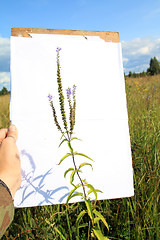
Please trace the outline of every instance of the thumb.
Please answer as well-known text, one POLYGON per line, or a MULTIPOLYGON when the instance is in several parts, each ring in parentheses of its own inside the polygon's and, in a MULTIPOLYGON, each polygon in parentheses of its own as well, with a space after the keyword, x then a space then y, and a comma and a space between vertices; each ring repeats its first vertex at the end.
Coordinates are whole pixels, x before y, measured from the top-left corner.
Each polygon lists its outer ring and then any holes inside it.
POLYGON ((11 137, 12 138, 16 141, 18 137, 18 132, 16 126, 12 124, 12 125, 9 126, 8 130, 7 137, 11 137))

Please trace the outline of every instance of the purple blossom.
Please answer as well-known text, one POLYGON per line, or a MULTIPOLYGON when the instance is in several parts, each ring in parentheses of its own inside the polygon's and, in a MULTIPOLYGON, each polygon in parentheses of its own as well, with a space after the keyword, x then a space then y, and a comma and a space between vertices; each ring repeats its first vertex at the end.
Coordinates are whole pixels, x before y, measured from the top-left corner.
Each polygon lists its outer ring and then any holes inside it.
POLYGON ((75 85, 73 85, 73 90, 75 91, 77 86, 75 85))
POLYGON ((153 92, 155 89, 155 85, 153 85, 153 92))
POLYGON ((68 88, 67 90, 66 88, 67 97, 68 97, 72 94, 71 89, 72 88, 68 88))
POLYGON ((53 97, 53 96, 49 94, 48 97, 49 101, 51 101, 53 97))
POLYGON ((146 99, 148 103, 150 97, 148 96, 146 99))
POLYGON ((63 49, 58 47, 57 47, 56 51, 57 53, 63 49))

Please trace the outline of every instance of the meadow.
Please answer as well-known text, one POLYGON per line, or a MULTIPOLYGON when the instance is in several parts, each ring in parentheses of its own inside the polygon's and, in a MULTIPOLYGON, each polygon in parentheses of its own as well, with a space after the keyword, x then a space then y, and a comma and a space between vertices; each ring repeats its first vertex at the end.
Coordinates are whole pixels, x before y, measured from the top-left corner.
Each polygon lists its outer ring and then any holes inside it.
MULTIPOLYGON (((135 193, 134 197, 128 198, 92 202, 105 218, 109 226, 109 232, 102 226, 103 231, 109 239, 128 240, 160 240, 160 205, 159 201, 160 195, 159 189, 160 183, 160 99, 160 75, 135 78, 128 78, 125 80, 126 84, 126 92, 130 134, 133 164, 135 193)), ((84 207, 84 203, 76 203, 74 204, 67 204, 20 209, 16 209, 14 221, 6 232, 2 239, 4 240, 19 239, 25 240, 34 239, 42 239, 79 240, 89 240, 90 225, 86 225, 88 221, 87 217, 83 219, 79 225, 75 224, 77 215, 84 207)), ((0 96, 0 127, 8 127, 9 123, 9 103, 10 95, 0 96)))
POLYGON ((6 95, 1 95, 0 98, 0 128, 6 128, 8 127, 10 122, 9 119, 9 106, 10 98, 10 94, 6 95))

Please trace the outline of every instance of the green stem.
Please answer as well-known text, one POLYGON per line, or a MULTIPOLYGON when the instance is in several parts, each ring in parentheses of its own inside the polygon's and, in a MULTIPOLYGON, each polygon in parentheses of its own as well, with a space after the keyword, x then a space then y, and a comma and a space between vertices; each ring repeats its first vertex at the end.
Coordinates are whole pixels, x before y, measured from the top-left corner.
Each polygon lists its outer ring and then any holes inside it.
MULTIPOLYGON (((70 150, 72 155, 73 162, 74 166, 74 168, 81 183, 83 189, 84 199, 86 199, 87 198, 85 190, 85 187, 83 182, 80 176, 75 162, 74 153, 72 152, 75 152, 70 150)), ((71 147, 71 138, 72 134, 67 131, 67 133, 68 139, 67 139, 70 144, 71 147)))
POLYGON ((80 181, 83 189, 84 199, 88 198, 86 196, 85 187, 83 182, 80 176, 78 171, 76 170, 78 170, 75 162, 74 155, 72 152, 72 157, 75 170, 80 181))
POLYGON ((72 233, 69 219, 68 212, 68 205, 67 203, 66 209, 66 213, 67 223, 69 231, 70 240, 74 239, 72 237, 72 233))
POLYGON ((91 239, 90 238, 90 229, 91 221, 89 220, 88 232, 88 236, 87 240, 91 239))

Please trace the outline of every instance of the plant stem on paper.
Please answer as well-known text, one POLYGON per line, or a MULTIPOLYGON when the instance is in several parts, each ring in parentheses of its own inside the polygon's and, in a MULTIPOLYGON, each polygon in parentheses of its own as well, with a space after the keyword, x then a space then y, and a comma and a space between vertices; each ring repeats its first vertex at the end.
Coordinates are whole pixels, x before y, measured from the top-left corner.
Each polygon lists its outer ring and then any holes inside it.
MULTIPOLYGON (((86 226, 91 226, 90 237, 100 239, 109 239, 104 236, 100 228, 99 222, 102 221, 106 228, 109 230, 108 225, 101 213, 96 210, 94 205, 90 202, 90 193, 94 194, 96 201, 97 199, 97 192, 102 192, 99 190, 94 188, 93 185, 89 184, 86 179, 82 179, 80 174, 82 173, 82 168, 88 166, 93 169, 91 162, 94 161, 85 154, 74 151, 72 146, 72 142, 76 140, 81 140, 76 137, 73 137, 73 132, 75 124, 76 108, 76 87, 74 84, 71 90, 71 88, 66 89, 66 95, 68 103, 69 111, 69 123, 67 122, 67 118, 65 108, 65 101, 64 103, 65 98, 63 93, 63 89, 60 68, 60 54, 61 48, 58 47, 56 50, 57 56, 57 78, 59 101, 60 111, 62 120, 62 124, 60 126, 59 122, 54 105, 53 98, 49 93, 48 97, 53 114, 54 122, 58 130, 62 133, 61 139, 61 143, 60 141, 59 148, 65 141, 67 144, 70 152, 64 155, 59 162, 59 165, 65 160, 71 156, 73 165, 64 172, 64 177, 70 173, 70 183, 73 188, 70 192, 67 198, 66 203, 68 204, 70 200, 76 197, 81 197, 84 201, 86 206, 86 210, 81 211, 77 217, 76 224, 76 240, 80 239, 80 235, 79 231, 80 227, 80 222, 85 214, 88 214, 89 218, 89 222, 86 226), (78 167, 75 160, 76 156, 81 156, 90 161, 90 162, 82 162, 78 167), (75 184, 75 178, 76 174, 80 182, 77 184, 75 184)), ((72 234, 70 228, 70 237, 72 240, 72 234)))

